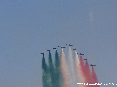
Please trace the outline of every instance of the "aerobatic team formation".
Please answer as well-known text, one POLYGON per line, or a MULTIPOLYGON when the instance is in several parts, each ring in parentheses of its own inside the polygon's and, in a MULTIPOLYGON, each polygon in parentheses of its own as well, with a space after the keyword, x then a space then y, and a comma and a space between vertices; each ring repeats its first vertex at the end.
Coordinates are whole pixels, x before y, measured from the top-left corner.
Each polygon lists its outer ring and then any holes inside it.
MULTIPOLYGON (((59 53, 57 49, 58 48, 52 48, 55 49, 55 53, 54 60, 50 51, 51 50, 46 50, 49 51, 48 62, 47 64, 45 58, 44 53, 40 53, 43 55, 42 60, 42 79, 43 87, 100 87, 100 83, 99 85, 98 81, 95 70, 94 71, 94 66, 97 66, 92 64, 90 65, 89 65, 87 59, 83 59, 83 55, 85 55, 81 53, 77 53, 76 49, 73 49, 74 50, 74 54, 72 54, 72 50, 71 47, 74 45, 69 44, 68 51, 68 56, 66 57, 64 52, 64 48, 66 47, 61 47, 61 50, 59 55, 59 53), (90 71, 90 67, 88 66, 91 66, 91 70, 90 71)), ((60 49, 60 46, 58 46, 59 47, 60 49)))

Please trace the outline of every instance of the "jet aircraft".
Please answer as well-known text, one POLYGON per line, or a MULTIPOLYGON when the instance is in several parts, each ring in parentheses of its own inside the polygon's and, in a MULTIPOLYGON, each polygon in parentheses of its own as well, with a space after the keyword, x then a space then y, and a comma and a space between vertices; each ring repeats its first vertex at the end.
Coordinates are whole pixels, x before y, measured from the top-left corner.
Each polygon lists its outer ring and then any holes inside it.
POLYGON ((43 54, 43 58, 44 57, 44 53, 40 53, 43 54))
POLYGON ((64 48, 66 47, 62 47, 60 48, 64 48))
POLYGON ((78 55, 85 55, 83 54, 79 53, 81 54, 78 55))
POLYGON ((89 66, 95 66, 97 65, 92 65, 92 64, 89 66))
POLYGON ((69 44, 69 46, 74 46, 70 44, 69 44))
POLYGON ((86 60, 88 59, 83 59, 86 60))
POLYGON ((54 48, 52 49, 56 49, 58 48, 54 48))
POLYGON ((52 48, 57 50, 59 49, 56 48, 52 48))
POLYGON ((49 51, 50 54, 50 50, 46 50, 49 51))
POLYGON ((77 48, 73 49, 73 50, 77 50, 75 49, 77 48))

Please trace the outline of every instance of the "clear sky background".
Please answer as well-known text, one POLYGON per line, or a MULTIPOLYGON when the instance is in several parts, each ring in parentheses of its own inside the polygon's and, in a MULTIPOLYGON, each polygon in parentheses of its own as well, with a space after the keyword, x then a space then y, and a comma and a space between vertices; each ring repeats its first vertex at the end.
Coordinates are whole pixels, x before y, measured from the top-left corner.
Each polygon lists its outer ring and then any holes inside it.
MULTIPOLYGON (((57 47, 59 45, 63 46, 67 43, 73 44, 77 51, 85 54, 84 58, 88 58, 89 64, 94 64, 98 65, 95 68, 99 81, 99 82, 106 83, 112 82, 117 84, 117 0, 0 0, 0 87, 42 87, 42 83, 41 79, 42 75, 41 63, 42 55, 39 54, 44 51, 47 60, 48 54, 47 49, 51 49, 54 58, 54 50, 52 50, 53 47, 57 47)), ((106 86, 109 87, 117 87, 115 86, 106 86)), ((104 85, 100 87, 105 87, 104 85)), ((67 52, 67 49, 64 50, 67 52)))

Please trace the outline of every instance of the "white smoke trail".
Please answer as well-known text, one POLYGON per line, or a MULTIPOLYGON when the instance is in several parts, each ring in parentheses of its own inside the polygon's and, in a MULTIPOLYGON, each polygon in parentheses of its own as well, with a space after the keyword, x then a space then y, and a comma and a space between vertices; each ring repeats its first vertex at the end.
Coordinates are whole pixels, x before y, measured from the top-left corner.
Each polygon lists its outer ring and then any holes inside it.
POLYGON ((68 54, 68 70, 69 70, 72 83, 72 87, 76 87, 77 86, 76 75, 75 77, 75 72, 74 67, 75 69, 74 64, 74 60, 72 56, 72 52, 71 47, 69 47, 68 54))
MULTIPOLYGON (((83 83, 84 82, 84 78, 81 71, 80 63, 77 52, 75 51, 74 59, 75 63, 74 64, 75 68, 75 72, 77 80, 77 83, 83 83)), ((77 85, 77 87, 84 87, 84 85, 77 85)))
POLYGON ((60 65, 62 78, 62 86, 65 87, 72 87, 71 84, 70 76, 68 70, 66 62, 65 55, 63 49, 62 49, 60 53, 60 65))

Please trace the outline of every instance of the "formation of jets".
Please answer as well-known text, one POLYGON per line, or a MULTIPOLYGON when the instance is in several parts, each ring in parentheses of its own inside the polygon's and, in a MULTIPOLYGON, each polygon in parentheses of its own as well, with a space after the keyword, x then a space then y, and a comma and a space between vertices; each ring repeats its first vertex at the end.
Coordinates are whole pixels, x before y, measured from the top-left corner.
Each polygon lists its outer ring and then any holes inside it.
MULTIPOLYGON (((91 64, 90 66, 97 66, 92 64, 91 64)), ((63 46, 62 46, 61 48, 67 48, 63 46)), ((44 53, 41 53, 43 56, 44 58, 44 53)), ((80 53, 79 55, 85 55, 81 53, 80 53)), ((69 46, 74 46, 70 44, 69 44, 69 46)), ((57 48, 52 48, 55 49, 57 50, 57 48)), ((75 50, 76 50, 76 48, 72 49, 75 50)), ((46 50, 49 51, 50 53, 50 50, 46 50)), ((86 60, 87 62, 87 59, 83 59, 86 60)), ((58 47, 60 47, 59 45, 58 47)), ((66 43, 66 45, 67 45, 67 44, 66 43)), ((78 53, 77 52, 77 54, 78 54, 78 53)))

